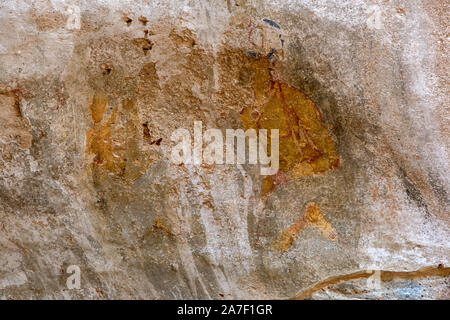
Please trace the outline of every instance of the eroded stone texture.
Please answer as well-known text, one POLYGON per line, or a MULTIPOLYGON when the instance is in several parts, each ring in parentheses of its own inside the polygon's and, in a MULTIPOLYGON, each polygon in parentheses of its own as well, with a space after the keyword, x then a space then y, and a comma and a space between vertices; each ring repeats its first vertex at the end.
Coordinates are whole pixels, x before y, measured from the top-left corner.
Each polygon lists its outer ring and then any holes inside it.
POLYGON ((30 131, 30 127, 27 121, 22 116, 20 108, 20 100, 16 93, 5 91, 0 93, 0 103, 1 107, 0 112, 0 124, 1 128, 0 139, 1 143, 9 143, 14 142, 18 144, 21 148, 25 149, 31 147, 32 138, 30 131))
POLYGON ((431 1, 398 1, 378 3, 370 1, 295 0, 277 1, 247 0, 181 1, 7 1, 0 3, 0 103, 0 298, 98 299, 123 298, 144 299, 301 298, 326 299, 419 298, 448 299, 449 254, 448 175, 448 81, 444 5, 431 1), (170 161, 171 135, 178 128, 193 129, 194 121, 202 121, 204 129, 280 129, 280 170, 274 176, 262 177, 257 165, 175 165, 170 161), (69 265, 81 267, 81 289, 69 289, 66 284, 69 265), (366 281, 375 269, 381 273, 380 288, 366 281))

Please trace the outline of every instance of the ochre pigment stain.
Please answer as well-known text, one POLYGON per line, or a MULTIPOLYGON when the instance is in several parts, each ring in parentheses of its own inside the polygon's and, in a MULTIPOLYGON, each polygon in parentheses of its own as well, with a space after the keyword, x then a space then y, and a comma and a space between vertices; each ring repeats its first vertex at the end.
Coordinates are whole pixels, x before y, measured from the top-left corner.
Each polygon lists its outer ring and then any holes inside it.
POLYGON ((154 219, 153 226, 147 230, 143 236, 142 235, 141 241, 145 240, 145 238, 149 236, 151 233, 156 231, 159 230, 163 231, 170 235, 174 235, 174 234, 167 225, 167 221, 166 217, 159 215, 154 219))
POLYGON ((27 149, 31 147, 33 138, 31 132, 31 128, 28 121, 22 115, 20 107, 20 98, 13 90, 11 91, 3 90, 0 85, 0 136, 0 143, 5 143, 16 142, 20 148, 27 149))
POLYGON ((292 245, 295 239, 304 228, 308 226, 312 226, 317 227, 321 231, 323 236, 333 241, 338 237, 336 233, 329 222, 327 221, 318 207, 314 202, 310 202, 307 206, 305 214, 301 218, 291 225, 286 229, 280 233, 277 239, 273 244, 273 249, 280 251, 287 251, 292 245))
POLYGON ((142 130, 138 120, 137 107, 135 101, 126 99, 121 101, 112 111, 108 119, 105 119, 105 113, 108 107, 108 102, 104 92, 98 91, 94 96, 91 104, 89 108, 91 113, 92 127, 88 130, 86 135, 87 143, 86 153, 94 156, 92 163, 93 174, 96 178, 101 180, 106 174, 111 174, 122 178, 129 182, 133 181, 142 175, 153 161, 151 152, 140 149, 140 138, 142 134, 142 130))
MULTIPOLYGON (((245 108, 241 111, 241 119, 245 129, 267 129, 269 134, 271 129, 279 129, 279 168, 289 179, 323 173, 336 168, 339 164, 339 158, 332 138, 322 121, 320 110, 316 106, 306 95, 299 90, 274 78, 271 74, 271 66, 269 60, 265 58, 253 60, 252 65, 254 70, 253 81, 253 87, 255 98, 253 106, 245 108)), ((277 177, 269 176, 264 179, 262 189, 263 196, 272 191, 277 185, 277 177)), ((270 150, 270 133, 268 138, 270 150)))
POLYGON ((90 106, 91 118, 94 123, 98 123, 102 121, 103 117, 104 114, 107 108, 107 99, 105 95, 102 91, 99 91, 94 94, 93 100, 90 106))

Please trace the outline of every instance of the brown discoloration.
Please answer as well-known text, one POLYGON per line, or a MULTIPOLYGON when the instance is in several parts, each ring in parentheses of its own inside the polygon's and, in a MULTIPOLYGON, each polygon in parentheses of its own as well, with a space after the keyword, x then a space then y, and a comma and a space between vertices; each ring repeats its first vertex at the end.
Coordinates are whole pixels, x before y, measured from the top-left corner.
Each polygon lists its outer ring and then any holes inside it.
POLYGON ((406 13, 404 9, 402 8, 396 8, 397 15, 398 14, 404 16, 406 16, 406 13))
POLYGON ((32 141, 31 129, 29 123, 22 115, 20 107, 20 98, 14 91, 2 91, 0 87, 0 143, 7 143, 14 142, 18 144, 20 148, 27 149, 31 147, 32 141))
POLYGON ((286 229, 280 233, 277 239, 273 244, 273 249, 280 251, 287 251, 292 245, 295 239, 299 234, 302 230, 308 226, 318 227, 321 232, 322 232, 323 236, 333 241, 335 240, 337 236, 330 223, 326 219, 323 215, 318 207, 315 203, 312 202, 307 205, 305 215, 298 220, 286 229))
POLYGON ((141 15, 138 19, 144 26, 147 25, 148 19, 146 17, 142 16, 141 15))
POLYGON ((154 140, 151 139, 151 133, 150 131, 148 122, 147 122, 143 124, 143 137, 146 142, 151 145, 155 145, 159 146, 161 143, 163 139, 161 138, 154 140))
POLYGON ((102 64, 101 67, 103 70, 103 74, 105 75, 109 75, 111 73, 112 69, 112 67, 110 65, 106 64, 102 64))
POLYGON ((138 103, 141 109, 143 119, 148 120, 152 141, 156 147, 159 138, 166 142, 165 136, 170 135, 172 131, 186 123, 196 120, 205 120, 205 114, 203 108, 208 107, 208 113, 214 114, 215 110, 223 106, 219 103, 215 103, 215 97, 213 89, 214 81, 213 67, 214 57, 209 54, 205 50, 192 45, 196 39, 189 30, 183 29, 171 30, 163 45, 156 39, 163 38, 161 29, 155 29, 158 36, 155 36, 155 46, 154 57, 157 62, 146 64, 140 72, 138 80, 138 103), (162 53, 168 57, 162 61, 158 60, 162 53), (212 101, 204 100, 204 97, 210 97, 212 101), (160 82, 159 74, 163 75, 160 82))
POLYGON ((139 82, 139 91, 141 95, 145 96, 147 95, 153 97, 155 96, 160 88, 159 83, 159 79, 157 74, 156 67, 155 63, 152 62, 145 65, 141 70, 138 76, 139 82))
POLYGON ((65 27, 67 19, 65 15, 58 11, 50 11, 39 14, 33 11, 31 12, 31 16, 33 19, 36 26, 39 31, 50 31, 59 29, 65 27))
POLYGON ((141 241, 143 241, 154 232, 158 230, 164 231, 165 232, 170 235, 173 235, 173 233, 169 227, 167 225, 167 220, 168 219, 163 216, 159 215, 157 215, 153 222, 153 226, 147 230, 143 236, 142 235, 141 241))
POLYGON ((141 48, 144 54, 145 55, 146 55, 148 51, 152 49, 153 45, 153 44, 149 39, 145 38, 135 38, 134 40, 133 38, 133 43, 137 46, 141 48))
POLYGON ((161 144, 162 140, 162 138, 160 138, 156 140, 151 142, 151 144, 154 144, 158 146, 161 144))
POLYGON ((196 43, 196 42, 192 33, 189 29, 184 29, 180 31, 177 31, 174 29, 170 32, 169 37, 173 42, 176 45, 180 45, 189 47, 193 47, 196 43))
POLYGON ((129 17, 128 16, 124 16, 122 19, 122 21, 123 21, 128 25, 126 26, 130 26, 131 25, 133 20, 129 17))
POLYGON ((143 125, 143 137, 146 142, 150 144, 151 144, 151 136, 150 131, 148 126, 148 122, 145 122, 143 125))
POLYGON ((166 218, 162 216, 158 215, 154 220, 153 227, 155 229, 163 230, 169 234, 172 234, 172 232, 170 229, 167 225, 166 218))

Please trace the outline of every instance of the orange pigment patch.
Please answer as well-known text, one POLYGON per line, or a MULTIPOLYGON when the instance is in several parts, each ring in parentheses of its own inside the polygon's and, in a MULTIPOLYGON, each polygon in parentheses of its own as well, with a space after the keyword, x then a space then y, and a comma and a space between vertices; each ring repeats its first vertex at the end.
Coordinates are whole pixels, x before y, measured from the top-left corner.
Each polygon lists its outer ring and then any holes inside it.
POLYGON ((136 102, 132 100, 125 99, 116 107, 112 111, 108 119, 104 119, 108 104, 106 96, 101 92, 97 92, 94 96, 90 108, 91 116, 93 124, 86 134, 87 145, 86 152, 89 155, 94 155, 92 162, 92 167, 93 173, 96 179, 101 179, 110 174, 120 177, 130 182, 135 180, 145 173, 147 169, 154 160, 154 156, 151 150, 142 148, 143 136, 141 126, 138 119, 138 112, 136 102))
POLYGON ((172 232, 168 226, 167 227, 166 219, 164 216, 158 215, 154 220, 153 229, 158 230, 162 230, 168 233, 168 234, 172 234, 172 232))
POLYGON ((105 95, 102 91, 97 91, 94 96, 92 102, 90 106, 91 118, 94 123, 98 123, 102 121, 103 117, 104 114, 107 108, 107 99, 105 95))
POLYGON ((167 219, 163 216, 159 215, 154 219, 153 226, 147 230, 141 238, 141 241, 143 241, 154 232, 158 230, 160 230, 164 231, 168 234, 170 235, 174 235, 174 234, 167 225, 167 219))
POLYGON ((294 223, 286 229, 282 231, 276 240, 273 244, 273 249, 280 251, 287 251, 292 245, 295 239, 299 234, 302 230, 308 226, 318 227, 322 233, 324 237, 328 238, 329 240, 334 241, 337 237, 336 233, 329 222, 325 218, 318 207, 314 202, 308 204, 304 215, 294 223))
MULTIPOLYGON (((323 173, 336 168, 339 164, 339 157, 332 138, 329 133, 327 127, 323 124, 320 111, 314 103, 301 91, 272 77, 270 62, 265 57, 252 61, 253 77, 253 87, 255 98, 253 106, 244 108, 241 112, 241 120, 245 129, 268 129, 268 150, 270 150, 270 129, 279 129, 279 169, 285 173, 289 179, 323 173)), ((274 179, 266 177, 263 183, 263 196, 274 189, 276 185, 274 179)))

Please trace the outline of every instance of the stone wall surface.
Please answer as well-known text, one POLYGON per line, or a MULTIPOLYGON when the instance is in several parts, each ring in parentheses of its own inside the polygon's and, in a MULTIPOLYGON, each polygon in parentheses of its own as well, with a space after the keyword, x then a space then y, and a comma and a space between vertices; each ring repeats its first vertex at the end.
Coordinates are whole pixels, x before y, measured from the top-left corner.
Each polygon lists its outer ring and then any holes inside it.
POLYGON ((449 299, 450 252, 449 179, 449 114, 448 5, 445 1, 309 0, 90 0, 1 0, 0 9, 0 299, 377 299, 449 299), (200 121, 205 129, 280 129, 280 170, 272 176, 261 176, 257 164, 175 164, 170 161, 173 131, 181 127, 193 132, 194 121, 200 121), (67 288, 68 266, 80 266, 81 288, 67 288))

